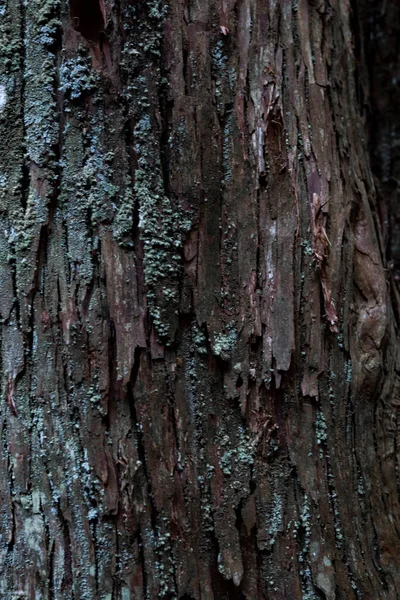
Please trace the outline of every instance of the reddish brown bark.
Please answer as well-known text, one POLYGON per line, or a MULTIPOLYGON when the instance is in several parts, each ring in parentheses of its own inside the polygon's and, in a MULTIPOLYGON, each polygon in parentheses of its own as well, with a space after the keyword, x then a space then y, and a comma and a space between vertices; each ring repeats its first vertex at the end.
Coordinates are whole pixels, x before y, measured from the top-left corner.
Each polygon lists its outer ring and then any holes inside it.
MULTIPOLYGON (((367 16, 376 11, 364 3, 357 14, 347 1, 193 0, 161 2, 34 0, 25 4, 7 0, 0 13, 0 126, 3 143, 0 153, 0 292, 2 381, 0 491, 0 595, 5 598, 105 600, 175 599, 394 599, 400 594, 397 417, 400 395, 396 284, 388 269, 399 261, 393 234, 382 226, 386 209, 393 224, 398 217, 370 169, 365 37, 377 27, 367 16)), ((385 109, 375 89, 370 99, 378 127, 385 109)), ((375 174, 380 177, 380 141, 375 142, 375 174)), ((374 87, 380 69, 374 62, 369 78, 374 87)))

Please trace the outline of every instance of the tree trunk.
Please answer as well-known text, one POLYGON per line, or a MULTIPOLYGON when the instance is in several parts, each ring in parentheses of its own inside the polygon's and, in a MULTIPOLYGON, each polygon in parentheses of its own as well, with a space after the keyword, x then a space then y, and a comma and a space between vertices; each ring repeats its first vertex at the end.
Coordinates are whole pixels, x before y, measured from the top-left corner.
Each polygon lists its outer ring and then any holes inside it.
MULTIPOLYGON (((395 210, 396 149, 379 80, 390 86, 398 53, 381 68, 391 49, 378 39, 370 76, 374 92, 369 96, 366 60, 370 32, 385 31, 384 4, 395 14, 395 1, 351 7, 348 0, 170 0, 167 6, 159 0, 5 0, 0 7, 0 297, 1 335, 0 596, 6 600, 140 600, 162 598, 186 600, 262 599, 391 600, 400 597, 399 487, 397 410, 400 405, 400 354, 396 328, 400 304, 395 279, 400 269, 399 236, 390 231, 400 220, 395 210), (379 197, 369 158, 368 126, 376 125, 374 169, 383 181, 379 197), (381 147, 390 145, 389 168, 381 147)), ((391 40, 399 39, 400 23, 391 26, 391 40)))

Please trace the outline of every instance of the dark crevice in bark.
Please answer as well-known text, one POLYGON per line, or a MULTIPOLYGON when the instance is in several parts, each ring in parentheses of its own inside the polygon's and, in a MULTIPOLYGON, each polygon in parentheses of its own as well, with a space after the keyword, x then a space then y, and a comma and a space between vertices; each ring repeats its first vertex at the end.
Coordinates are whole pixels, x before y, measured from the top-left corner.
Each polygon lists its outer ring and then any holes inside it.
POLYGON ((141 526, 139 522, 136 534, 137 538, 138 544, 139 557, 142 575, 143 585, 143 597, 146 598, 148 597, 148 581, 146 569, 146 563, 144 551, 144 543, 141 532, 141 526))
POLYGON ((210 536, 212 543, 212 560, 210 556, 211 566, 210 564, 210 569, 212 580, 212 588, 215 598, 219 600, 246 600, 246 598, 240 589, 241 588, 236 586, 231 579, 228 580, 223 577, 218 568, 218 564, 219 544, 214 532, 210 532, 210 536))
POLYGON ((80 33, 88 40, 94 42, 98 41, 101 33, 104 32, 105 23, 102 9, 103 1, 105 0, 70 0, 70 12, 71 22, 74 29, 80 33))
POLYGON ((36 294, 40 291, 40 276, 46 264, 49 237, 48 224, 41 226, 39 241, 36 258, 36 268, 30 290, 26 298, 26 304, 29 305, 28 314, 28 319, 27 328, 23 328, 23 334, 27 350, 24 354, 25 365, 24 370, 27 371, 27 362, 32 357, 33 349, 35 325, 35 316, 34 307, 36 294))
POLYGON ((189 53, 188 46, 188 42, 182 34, 182 72, 183 76, 184 86, 185 96, 189 96, 188 73, 188 59, 189 53))
MULTIPOLYGON (((371 533, 374 541, 373 548, 373 552, 371 558, 373 562, 375 568, 378 574, 378 580, 381 587, 386 591, 389 589, 388 581, 388 577, 391 575, 382 568, 381 545, 381 541, 373 518, 371 518, 370 523, 371 533)), ((385 503, 383 497, 383 506, 385 503)), ((365 564, 364 558, 362 563, 365 564)))
POLYGON ((256 275, 255 288, 256 293, 260 290, 262 290, 262 274, 261 267, 262 263, 261 248, 261 225, 260 212, 261 194, 260 185, 256 192, 256 216, 257 228, 256 232, 257 238, 256 252, 255 275, 256 275))
MULTIPOLYGON (((397 496, 400 501, 400 482, 399 459, 399 453, 400 449, 398 445, 398 436, 397 432, 399 431, 399 410, 400 409, 396 408, 394 423, 394 429, 395 433, 394 438, 394 447, 393 452, 394 450, 395 472, 396 478, 397 496)), ((398 533, 400 537, 400 530, 399 532, 400 523, 396 528, 398 533)))
POLYGON ((136 382, 138 377, 140 366, 140 362, 142 354, 142 350, 140 347, 136 347, 134 353, 134 361, 131 375, 130 388, 128 393, 129 393, 133 394, 135 389, 136 382))
MULTIPOLYGON (((15 506, 14 499, 14 484, 13 467, 11 462, 11 458, 10 449, 5 441, 5 452, 7 452, 7 472, 9 475, 9 489, 11 505, 12 512, 11 515, 12 524, 11 535, 9 535, 9 539, 7 541, 7 557, 13 552, 15 540, 16 524, 15 506)), ((2 430, 4 437, 6 437, 7 427, 6 422, 4 422, 2 430)))
POLYGON ((120 551, 120 544, 118 532, 118 519, 114 519, 114 527, 116 543, 115 551, 116 551, 115 563, 115 567, 113 571, 112 590, 112 596, 111 600, 116 600, 120 591, 121 587, 120 578, 120 573, 122 570, 122 563, 120 551))
POLYGON ((109 380, 109 386, 107 402, 107 413, 103 417, 103 421, 108 433, 110 431, 111 423, 111 416, 113 409, 112 405, 115 401, 116 393, 116 374, 115 369, 117 362, 116 334, 114 321, 110 318, 108 313, 109 328, 108 347, 108 358, 109 380))
POLYGON ((30 182, 30 172, 29 167, 27 163, 27 158, 22 165, 21 182, 21 202, 23 211, 25 212, 27 205, 27 200, 29 192, 30 182))
POLYGON ((62 587, 65 592, 69 591, 73 597, 72 590, 73 577, 72 568, 72 552, 71 539, 69 529, 69 524, 67 519, 65 519, 59 501, 58 503, 57 510, 58 514, 58 518, 61 525, 61 528, 64 540, 64 544, 63 548, 64 552, 64 571, 63 582, 62 587))
POLYGON ((399 208, 400 188, 400 154, 398 141, 400 130, 400 119, 398 109, 400 101, 400 4, 394 0, 389 0, 382 3, 369 0, 353 0, 353 10, 358 16, 359 23, 357 39, 357 58, 363 72, 369 77, 370 85, 369 110, 367 114, 367 126, 369 137, 372 168, 378 183, 378 206, 384 206, 384 210, 380 210, 381 228, 385 242, 385 253, 393 284, 400 282, 400 212, 399 208))
POLYGON ((166 86, 161 86, 159 93, 159 107, 161 119, 160 146, 160 161, 163 179, 165 193, 169 196, 170 194, 170 184, 169 180, 170 176, 170 152, 169 148, 170 132, 170 125, 172 118, 174 102, 169 100, 168 99, 168 91, 166 86))
POLYGON ((92 540, 93 544, 94 552, 95 582, 96 593, 99 597, 101 591, 102 591, 99 587, 99 540, 97 534, 97 526, 98 518, 89 521, 89 526, 92 540))
POLYGON ((13 312, 15 309, 15 315, 16 319, 19 329, 21 329, 20 314, 20 305, 18 299, 17 277, 16 274, 16 257, 15 250, 12 243, 10 246, 11 252, 9 259, 10 268, 11 272, 13 293, 13 304, 9 314, 7 315, 2 315, 4 323, 8 323, 11 318, 13 312))
POLYGON ((53 540, 51 544, 51 546, 49 556, 49 573, 48 577, 49 583, 49 597, 48 595, 49 600, 56 600, 54 592, 54 561, 55 545, 55 541, 53 540))
POLYGON ((142 354, 142 350, 139 348, 135 348, 135 358, 130 381, 127 386, 127 393, 126 395, 131 415, 131 419, 133 430, 135 434, 138 455, 144 475, 146 483, 147 495, 150 506, 150 517, 154 534, 156 536, 157 527, 158 511, 155 504, 152 487, 150 472, 147 461, 144 438, 141 427, 136 408, 135 395, 135 386, 140 366, 140 362, 142 354))
MULTIPOLYGON (((125 145, 127 154, 129 158, 129 174, 132 186, 135 184, 135 171, 137 167, 137 156, 134 147, 134 135, 133 137, 134 122, 133 118, 128 118, 124 125, 125 145)), ((134 243, 137 238, 139 219, 139 211, 138 202, 134 200, 132 222, 132 239, 134 243)))

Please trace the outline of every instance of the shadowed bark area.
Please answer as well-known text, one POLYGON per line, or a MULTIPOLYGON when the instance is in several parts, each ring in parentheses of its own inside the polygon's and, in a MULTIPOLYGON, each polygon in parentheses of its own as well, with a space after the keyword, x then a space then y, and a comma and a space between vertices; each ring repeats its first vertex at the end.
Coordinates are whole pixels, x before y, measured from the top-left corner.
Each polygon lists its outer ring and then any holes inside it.
POLYGON ((364 90, 364 99, 368 100, 368 120, 371 132, 372 168, 379 182, 380 199, 378 204, 388 266, 397 283, 400 279, 400 213, 399 206, 400 160, 399 141, 400 120, 397 108, 400 100, 400 63, 399 59, 400 43, 400 5, 395 2, 388 2, 381 5, 365 1, 360 8, 361 25, 363 25, 362 40, 362 56, 369 68, 370 78, 370 89, 364 90))
POLYGON ((160 598, 187 600, 269 599, 394 600, 400 596, 399 494, 397 413, 400 401, 400 360, 396 321, 400 306, 395 280, 399 262, 396 203, 387 199, 385 189, 397 177, 394 165, 386 182, 381 151, 387 105, 379 93, 379 78, 400 67, 394 52, 382 44, 368 78, 366 56, 373 51, 366 41, 397 8, 388 0, 386 14, 364 1, 352 8, 347 0, 213 0, 127 1, 5 0, 0 9, 0 306, 2 402, 0 408, 0 597, 59 600, 140 600, 160 598), (382 179, 377 192, 368 154, 372 142, 375 177, 382 179), (393 66, 380 70, 386 53, 390 54, 393 66), (370 123, 379 128, 369 140, 370 123))
POLYGON ((88 40, 94 42, 98 41, 100 33, 104 30, 105 25, 104 18, 104 2, 97 0, 70 0, 70 16, 73 27, 84 37, 88 40))

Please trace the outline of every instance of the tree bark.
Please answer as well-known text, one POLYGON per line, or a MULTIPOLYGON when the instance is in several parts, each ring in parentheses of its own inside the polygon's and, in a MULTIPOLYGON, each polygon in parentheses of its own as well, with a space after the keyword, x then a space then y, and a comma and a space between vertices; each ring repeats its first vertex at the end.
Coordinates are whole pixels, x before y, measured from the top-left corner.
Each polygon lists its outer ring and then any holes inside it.
POLYGON ((366 0, 352 7, 348 0, 173 0, 164 5, 160 0, 7 0, 0 6, 0 304, 1 328, 0 597, 6 599, 142 600, 160 598, 187 600, 261 599, 392 600, 400 597, 399 491, 397 414, 400 403, 399 298, 395 280, 400 258, 394 197, 386 198, 396 167, 385 180, 381 148, 390 137, 392 157, 397 157, 379 87, 399 65, 388 44, 377 42, 372 69, 367 73, 368 32, 385 30, 383 11, 366 0), (374 145, 374 176, 370 159, 370 138, 374 145), (390 53, 393 67, 379 68, 390 53), (369 138, 368 126, 371 122, 379 129, 369 138))

